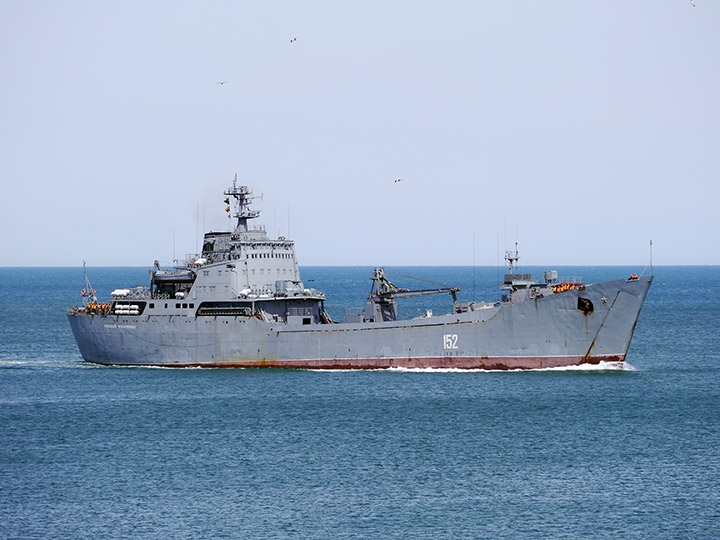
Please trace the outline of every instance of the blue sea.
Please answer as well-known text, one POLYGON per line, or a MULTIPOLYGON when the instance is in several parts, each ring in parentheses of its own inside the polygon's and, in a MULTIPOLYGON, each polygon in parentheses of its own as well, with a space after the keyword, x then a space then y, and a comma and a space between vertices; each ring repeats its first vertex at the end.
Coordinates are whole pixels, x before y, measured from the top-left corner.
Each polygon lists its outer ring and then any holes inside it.
MULTIPOLYGON (((502 372, 407 371, 329 372, 264 369, 171 369, 103 367, 82 362, 65 315, 66 306, 81 303, 82 268, 0 268, 0 539, 217 539, 478 539, 557 538, 580 539, 720 539, 720 267, 655 267, 655 279, 639 319, 625 368, 610 364, 597 368, 502 372)), ((496 300, 497 268, 422 267, 386 269, 397 285, 425 289, 436 282, 462 286, 461 300, 496 300), (425 280, 414 284, 409 274, 425 280)), ((370 288, 370 267, 302 267, 305 284, 326 292, 329 315, 342 320, 348 307, 361 306, 370 288)), ((148 268, 88 268, 88 275, 102 301, 115 288, 149 283, 148 268)), ((627 267, 558 267, 558 272, 591 282, 621 278, 643 269, 627 267)), ((404 316, 423 314, 425 304, 438 314, 451 309, 448 295, 406 301, 404 316)), ((522 268, 541 276, 542 268, 522 268)))

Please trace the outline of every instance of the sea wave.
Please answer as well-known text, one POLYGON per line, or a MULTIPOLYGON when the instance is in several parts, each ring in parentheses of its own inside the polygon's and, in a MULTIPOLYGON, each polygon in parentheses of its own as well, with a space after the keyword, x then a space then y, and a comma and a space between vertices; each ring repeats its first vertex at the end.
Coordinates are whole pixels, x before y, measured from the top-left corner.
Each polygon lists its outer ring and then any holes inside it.
MULTIPOLYGON (((502 370, 494 369, 474 369, 452 368, 419 368, 397 367, 381 368, 361 371, 380 371, 416 373, 511 373, 526 372, 530 373, 543 372, 564 372, 562 371, 581 372, 633 372, 639 370, 627 362, 608 362, 602 361, 597 364, 585 364, 570 366, 543 368, 502 370)), ((355 372, 359 370, 334 370, 312 370, 315 371, 326 371, 333 372, 342 371, 355 372)))

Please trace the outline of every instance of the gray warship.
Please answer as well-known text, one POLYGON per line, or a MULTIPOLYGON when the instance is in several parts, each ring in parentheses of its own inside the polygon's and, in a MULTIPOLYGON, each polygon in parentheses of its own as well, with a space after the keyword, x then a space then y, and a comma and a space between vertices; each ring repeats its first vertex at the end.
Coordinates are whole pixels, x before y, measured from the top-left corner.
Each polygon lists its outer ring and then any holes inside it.
POLYGON ((137 366, 333 369, 442 368, 501 370, 546 368, 625 361, 643 302, 653 279, 651 274, 589 285, 575 279, 560 279, 556 271, 547 271, 539 282, 529 274, 516 272, 517 250, 505 253, 509 269, 503 278, 501 299, 494 302, 459 302, 457 287, 411 290, 397 287, 387 279, 383 268, 375 268, 371 277, 373 285, 362 309, 349 310, 343 323, 332 321, 325 309, 325 294, 302 283, 293 241, 283 237, 270 238, 263 226, 250 226, 260 212, 250 208, 254 196, 247 186, 237 186, 237 178, 225 192, 226 211, 236 220, 233 231, 205 233, 202 252, 192 255, 172 269, 163 269, 156 261, 151 271, 150 286, 114 289, 108 302, 99 302, 86 274, 82 305, 68 308, 68 319, 81 355, 86 361, 99 364, 137 366), (452 299, 452 312, 409 319, 398 318, 398 299, 431 294, 449 294, 452 299))

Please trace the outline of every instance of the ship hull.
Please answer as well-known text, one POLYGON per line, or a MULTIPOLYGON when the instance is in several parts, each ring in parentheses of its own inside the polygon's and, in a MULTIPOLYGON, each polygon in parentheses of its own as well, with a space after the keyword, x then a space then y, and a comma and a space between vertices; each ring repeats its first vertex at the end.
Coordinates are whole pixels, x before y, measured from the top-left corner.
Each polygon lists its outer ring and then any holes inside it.
POLYGON ((516 303, 505 303, 483 310, 418 319, 370 323, 316 324, 306 326, 264 321, 244 316, 146 315, 142 316, 69 314, 70 324, 82 356, 87 362, 112 365, 183 367, 262 367, 304 369, 386 369, 390 368, 511 370, 545 368, 624 361, 644 299, 652 281, 651 276, 634 280, 618 280, 588 286, 582 290, 574 290, 516 303), (587 300, 593 309, 588 311, 587 300))
POLYGON ((498 370, 502 371, 515 370, 543 369, 584 365, 597 365, 603 362, 624 362, 624 356, 608 355, 606 356, 578 357, 516 357, 490 358, 471 357, 455 358, 451 361, 444 357, 410 358, 368 358, 364 359, 352 358, 288 360, 280 361, 276 360, 204 362, 192 363, 155 363, 89 362, 103 365, 190 368, 266 368, 320 370, 368 370, 391 369, 419 369, 498 370))

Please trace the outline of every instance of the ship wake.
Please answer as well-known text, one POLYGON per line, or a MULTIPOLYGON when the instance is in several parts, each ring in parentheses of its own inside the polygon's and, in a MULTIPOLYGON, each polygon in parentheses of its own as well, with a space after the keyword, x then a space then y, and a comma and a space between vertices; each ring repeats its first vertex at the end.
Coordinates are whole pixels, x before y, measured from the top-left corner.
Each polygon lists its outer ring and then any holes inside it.
MULTIPOLYGON (((368 371, 383 371, 409 373, 511 373, 526 372, 530 373, 541 372, 563 372, 567 371, 574 372, 629 372, 640 371, 626 362, 608 362, 602 361, 597 364, 586 364, 571 366, 567 366, 543 368, 500 370, 496 369, 472 369, 450 368, 419 368, 395 367, 367 370, 368 371)), ((358 370, 334 370, 319 370, 322 371, 349 371, 353 372, 358 370)))

